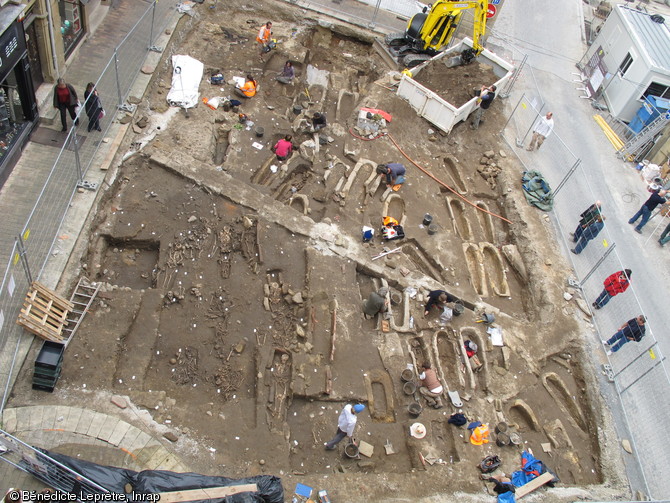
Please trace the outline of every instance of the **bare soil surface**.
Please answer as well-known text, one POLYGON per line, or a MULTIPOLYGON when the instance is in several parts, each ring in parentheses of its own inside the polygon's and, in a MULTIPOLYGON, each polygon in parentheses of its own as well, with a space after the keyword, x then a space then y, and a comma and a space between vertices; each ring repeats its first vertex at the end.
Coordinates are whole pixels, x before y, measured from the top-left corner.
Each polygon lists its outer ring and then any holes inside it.
MULTIPOLYGON (((583 367, 579 320, 584 316, 575 303, 563 300, 568 270, 555 250, 544 215, 526 205, 519 184, 520 171, 496 138, 504 123, 501 102, 494 102, 477 132, 460 123, 448 137, 438 134, 389 88, 394 82, 365 35, 340 24, 326 29, 290 7, 266 3, 253 10, 199 10, 201 16, 181 21, 168 54, 190 54, 230 78, 251 73, 260 81, 260 93, 239 108, 255 125, 240 127, 237 113, 200 105, 186 114, 166 106, 172 68, 166 57, 136 114, 129 144, 143 150, 123 162, 98 211, 81 264, 90 281, 103 282, 103 291, 66 352, 63 375, 53 396, 30 390, 30 368, 25 368, 11 403, 58 402, 60 391, 84 404, 94 395, 123 394, 181 437, 197 441, 197 453, 178 442, 173 446, 196 472, 238 477, 262 473, 282 475, 288 501, 297 481, 329 491, 332 501, 387 501, 392 497, 417 499, 453 492, 482 493, 476 465, 488 454, 500 454, 506 474, 518 469, 521 449, 530 448, 568 485, 581 486, 601 483, 598 420, 583 367), (481 447, 469 444, 467 430, 447 424, 448 416, 457 410, 444 395, 445 409, 433 410, 418 396, 405 395, 399 373, 408 365, 431 360, 447 389, 460 393, 466 417, 490 424, 491 442, 481 447), (368 406, 359 418, 356 436, 375 447, 372 458, 350 459, 343 456, 344 442, 332 453, 322 447, 334 435, 340 408, 357 400, 368 406), (441 328, 436 311, 423 318, 423 300, 429 289, 441 287, 464 300, 466 311, 441 328), (363 319, 361 303, 385 281, 400 302, 392 305, 391 331, 382 332, 380 321, 363 319), (362 106, 381 109, 393 115, 386 136, 366 142, 352 129, 362 106), (292 112, 295 104, 328 114, 327 143, 315 151, 311 135, 293 130, 304 116, 292 112), (373 173, 377 162, 403 162, 408 168, 407 181, 398 192, 387 193, 373 173), (279 48, 261 63, 254 36, 265 20, 272 19, 279 48), (383 243, 378 228, 385 213, 403 223, 406 239, 383 243), (275 160, 269 147, 288 133, 301 148, 286 164, 275 160), (492 346, 480 317, 483 311, 496 313, 496 325, 503 330, 505 348, 492 346), (493 429, 501 421, 522 438, 519 445, 497 446, 493 429), (463 341, 475 340, 484 369, 475 373, 463 356, 463 341), (288 58, 299 70, 295 84, 286 86, 272 80, 288 58), (422 441, 409 436, 409 426, 419 420, 429 431, 422 441), (372 244, 360 242, 363 224, 378 229, 372 244), (408 405, 417 399, 425 409, 418 418, 409 416, 408 405), (438 231, 430 235, 422 224, 425 213, 431 215, 438 231), (405 158, 403 153, 448 186, 441 186, 405 158), (372 257, 398 246, 401 251, 376 260, 372 257), (504 249, 519 258, 514 266, 505 258, 504 249), (259 125, 266 131, 260 139, 253 130, 259 125), (402 295, 407 287, 416 289, 416 296, 402 295), (149 120, 144 129, 136 124, 143 116, 149 120), (551 444, 551 455, 544 453, 541 444, 551 444), (396 454, 384 453, 389 442, 396 454), (494 215, 477 210, 470 201, 494 215)), ((484 63, 420 74, 419 80, 444 90, 461 90, 491 82, 484 63)), ((209 85, 206 73, 200 88, 202 97, 232 96, 232 85, 209 85)))
POLYGON ((482 85, 489 86, 498 80, 490 65, 482 62, 477 62, 467 65, 448 67, 444 62, 449 58, 443 58, 434 64, 426 66, 416 73, 415 80, 429 89, 434 91, 442 98, 458 108, 474 97, 473 90, 479 90, 482 85))

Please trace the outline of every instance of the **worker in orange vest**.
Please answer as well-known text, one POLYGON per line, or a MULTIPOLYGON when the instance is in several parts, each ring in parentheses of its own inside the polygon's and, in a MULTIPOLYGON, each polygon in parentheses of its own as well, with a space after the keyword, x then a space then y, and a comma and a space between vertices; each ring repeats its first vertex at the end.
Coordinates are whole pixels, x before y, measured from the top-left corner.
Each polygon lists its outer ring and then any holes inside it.
POLYGON ((244 98, 252 98, 257 93, 258 85, 257 81, 250 75, 247 75, 245 83, 241 86, 235 88, 235 93, 240 96, 244 98))
POLYGON ((271 27, 272 29, 272 22, 268 21, 266 24, 261 27, 257 36, 256 40, 260 45, 260 52, 261 60, 264 53, 269 52, 268 45, 270 43, 272 34, 271 27))
POLYGON ((470 438, 470 442, 474 445, 481 445, 485 444, 489 442, 488 435, 489 437, 489 429, 487 424, 481 424, 473 429, 470 438))

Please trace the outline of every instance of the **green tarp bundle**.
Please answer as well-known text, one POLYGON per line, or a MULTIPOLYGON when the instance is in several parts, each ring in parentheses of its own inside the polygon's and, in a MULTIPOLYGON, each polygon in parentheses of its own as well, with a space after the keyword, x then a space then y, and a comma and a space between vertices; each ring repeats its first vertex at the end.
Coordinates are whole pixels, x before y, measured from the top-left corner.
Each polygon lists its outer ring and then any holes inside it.
POLYGON ((541 173, 537 171, 531 170, 523 173, 522 179, 521 179, 525 197, 530 204, 544 211, 550 211, 553 207, 553 192, 541 173))

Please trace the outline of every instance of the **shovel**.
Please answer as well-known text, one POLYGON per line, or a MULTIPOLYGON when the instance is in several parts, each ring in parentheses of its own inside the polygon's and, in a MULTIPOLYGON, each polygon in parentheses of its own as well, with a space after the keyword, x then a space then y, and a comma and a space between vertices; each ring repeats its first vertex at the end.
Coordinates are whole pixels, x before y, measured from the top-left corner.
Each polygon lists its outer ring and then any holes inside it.
POLYGON ((396 452, 393 447, 393 446, 387 438, 386 440, 386 444, 385 442, 384 447, 386 454, 387 455, 391 455, 396 453, 396 452))
POLYGON ((483 323, 487 324, 487 325, 492 323, 496 320, 494 314, 484 313, 483 312, 481 319, 476 321, 476 323, 483 323))

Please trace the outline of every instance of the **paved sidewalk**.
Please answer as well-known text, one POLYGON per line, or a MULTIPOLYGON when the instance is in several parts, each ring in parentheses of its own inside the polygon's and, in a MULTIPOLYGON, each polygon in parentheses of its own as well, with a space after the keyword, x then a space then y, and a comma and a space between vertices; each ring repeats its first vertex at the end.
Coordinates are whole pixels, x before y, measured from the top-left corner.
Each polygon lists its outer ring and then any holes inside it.
MULTIPOLYGON (((61 147, 42 145, 29 141, 7 182, 0 190, 0 209, 4 217, 0 220, 0 235, 5 236, 0 247, 0 263, 4 267, 8 260, 14 238, 21 232, 38 198, 61 147)), ((117 3, 118 7, 110 9, 107 15, 91 38, 83 42, 64 76, 67 82, 75 86, 81 102, 88 82, 96 82, 102 71, 112 57, 114 50, 128 33, 151 4, 145 1, 127 0, 117 3)), ((54 117, 54 111, 51 105, 52 94, 50 90, 48 95, 40 107, 40 116, 54 117)), ((82 157, 86 156, 85 150, 93 151, 98 145, 100 140, 99 133, 89 133, 93 136, 82 145, 82 157)), ((103 157, 111 145, 103 143, 97 157, 103 157)), ((53 215, 47 215, 47 225, 51 227, 60 223, 53 220, 53 215)), ((60 132, 60 122, 57 118, 55 124, 48 127, 60 132)), ((80 135, 86 135, 85 127, 79 127, 80 135)), ((113 133, 118 124, 114 124, 109 131, 113 133)), ((49 90, 53 84, 44 84, 49 90)), ((68 127, 72 123, 68 117, 68 127)), ((41 87, 39 94, 44 94, 41 87)), ((36 228, 41 223, 35 223, 36 228)), ((157 24, 161 29, 162 24, 157 24)))
MULTIPOLYGON (((10 177, 0 191, 0 207, 3 217, 0 221, 0 235, 5 237, 0 243, 0 263, 3 271, 9 261, 14 239, 22 230, 40 197, 47 198, 49 203, 32 215, 30 226, 30 238, 26 241, 29 257, 31 249, 48 249, 55 231, 61 224, 61 215, 53 209, 59 206, 67 213, 47 265, 40 280, 52 289, 56 286, 96 196, 96 192, 88 191, 76 194, 69 203, 59 191, 69 194, 74 188, 77 177, 72 151, 65 150, 57 170, 50 174, 60 152, 59 147, 41 145, 31 141, 26 146, 10 177), (52 191, 41 192, 50 176, 52 191), (58 198, 62 203, 53 203, 58 198)), ((96 81, 111 58, 115 49, 152 4, 150 0, 121 0, 114 3, 94 34, 82 44, 63 78, 77 89, 81 101, 87 82, 96 81)), ((80 152, 82 158, 93 159, 85 180, 101 185, 128 127, 115 121, 112 112, 104 137, 99 133, 83 142, 80 152)), ((15 325, 5 312, 3 336, 0 340, 0 398, 2 398, 11 367, 15 379, 34 338, 15 325)), ((155 20, 155 34, 161 33, 156 45, 165 47, 170 39, 163 29, 167 25, 174 29, 179 17, 172 2, 158 2, 155 20)), ((27 489, 41 486, 36 480, 4 462, 0 462, 0 487, 20 485, 27 489)), ((73 442, 74 438, 68 438, 52 433, 37 434, 35 429, 16 435, 28 443, 35 441, 36 445, 47 448, 73 442)), ((138 74, 132 86, 131 95, 142 96, 150 81, 151 75, 138 74)), ((134 51, 141 55, 145 64, 156 65, 162 55, 154 52, 143 52, 142 42, 135 41, 134 51)), ((53 115, 50 95, 40 88, 38 95, 44 99, 40 109, 42 115, 53 115)), ((33 277, 38 275, 41 260, 30 257, 33 277)), ((13 429, 21 433, 25 426, 20 421, 13 429)), ((41 125, 60 132, 60 121, 53 126, 41 125)), ((13 274, 23 274, 19 264, 13 268, 13 274)), ((79 127, 79 135, 86 135, 85 120, 83 128, 79 127)), ((146 48, 150 44, 148 31, 141 36, 146 35, 146 48)), ((113 103, 107 102, 108 110, 113 109, 113 103)))

